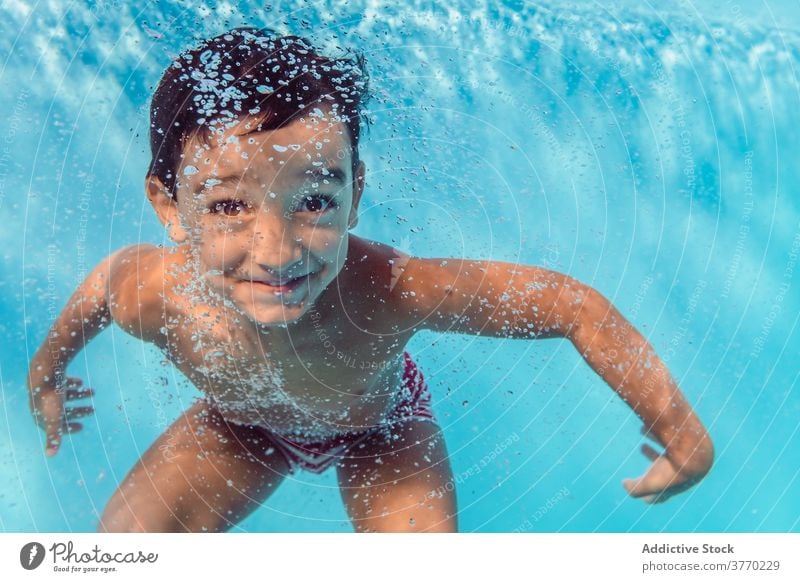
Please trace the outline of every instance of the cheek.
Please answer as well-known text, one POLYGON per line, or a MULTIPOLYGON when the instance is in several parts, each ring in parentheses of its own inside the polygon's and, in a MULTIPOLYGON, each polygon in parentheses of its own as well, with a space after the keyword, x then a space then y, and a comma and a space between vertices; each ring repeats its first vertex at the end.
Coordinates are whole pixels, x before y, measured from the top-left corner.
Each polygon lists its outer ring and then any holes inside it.
POLYGON ((201 258, 206 265, 219 267, 239 261, 246 252, 247 245, 252 243, 251 239, 246 236, 245 230, 241 228, 221 227, 214 225, 206 225, 198 231, 197 236, 193 237, 193 241, 200 252, 201 258))
POLYGON ((313 227, 306 230, 303 237, 304 243, 309 250, 327 263, 333 263, 337 261, 337 257, 342 253, 342 243, 347 240, 347 232, 346 223, 340 225, 330 225, 313 227))

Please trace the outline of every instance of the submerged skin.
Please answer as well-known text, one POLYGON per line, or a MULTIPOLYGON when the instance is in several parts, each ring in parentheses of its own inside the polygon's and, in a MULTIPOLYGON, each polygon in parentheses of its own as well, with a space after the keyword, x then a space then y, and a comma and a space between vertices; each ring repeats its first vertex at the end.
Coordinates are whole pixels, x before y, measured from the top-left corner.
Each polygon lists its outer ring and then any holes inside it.
MULTIPOLYGON (((186 144, 175 201, 156 177, 145 183, 151 203, 177 247, 138 245, 123 249, 104 260, 75 292, 30 365, 31 407, 46 435, 48 455, 56 454, 64 434, 78 431, 91 406, 74 405, 93 394, 77 379, 64 376, 68 362, 98 333, 113 322, 140 339, 154 343, 207 396, 194 404, 154 443, 121 484, 100 518, 100 531, 225 531, 244 518, 272 493, 289 471, 261 426, 290 437, 320 441, 333 434, 362 431, 380 424, 397 399, 405 345, 419 329, 497 337, 569 339, 592 367, 644 421, 644 431, 666 449, 641 448, 653 464, 641 478, 623 482, 630 495, 658 503, 698 482, 710 469, 714 452, 709 436, 651 346, 600 293, 570 277, 544 269, 501 262, 411 257, 389 246, 352 235, 364 183, 364 165, 358 162, 354 176, 347 128, 334 120, 309 116, 277 130, 254 132, 245 122, 204 143, 197 138, 186 144), (294 290, 280 296, 268 285, 311 274, 294 290)), ((336 468, 343 500, 356 531, 457 531, 456 501, 446 447, 439 427, 431 421, 409 420, 396 429, 398 438, 389 443, 376 436, 336 468)))

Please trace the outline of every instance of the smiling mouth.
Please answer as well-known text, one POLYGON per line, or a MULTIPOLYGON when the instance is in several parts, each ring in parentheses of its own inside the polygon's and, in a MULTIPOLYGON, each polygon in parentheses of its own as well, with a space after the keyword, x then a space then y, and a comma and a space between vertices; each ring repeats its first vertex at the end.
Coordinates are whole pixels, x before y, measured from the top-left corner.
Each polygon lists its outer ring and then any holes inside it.
POLYGON ((289 293, 303 285, 314 273, 287 280, 279 284, 274 284, 270 282, 255 280, 248 281, 255 286, 269 290, 277 294, 289 293))

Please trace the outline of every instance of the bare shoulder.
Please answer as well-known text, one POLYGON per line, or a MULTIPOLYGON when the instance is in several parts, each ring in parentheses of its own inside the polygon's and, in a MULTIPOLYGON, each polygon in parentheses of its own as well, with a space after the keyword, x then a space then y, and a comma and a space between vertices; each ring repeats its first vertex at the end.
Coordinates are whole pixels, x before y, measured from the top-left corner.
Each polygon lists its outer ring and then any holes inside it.
POLYGON ((370 329, 376 333, 384 332, 391 333, 395 326, 395 320, 392 316, 395 311, 392 299, 393 290, 409 256, 401 251, 387 244, 355 236, 351 234, 349 238, 348 258, 335 283, 329 285, 326 296, 319 298, 333 305, 341 302, 346 308, 348 315, 358 326, 370 329))
POLYGON ((475 262, 452 258, 427 258, 403 254, 396 261, 394 267, 394 279, 393 294, 397 300, 403 300, 409 297, 418 297, 437 289, 447 290, 455 284, 461 274, 475 262))
POLYGON ((463 262, 456 259, 431 259, 413 256, 399 249, 383 243, 357 237, 351 235, 348 257, 349 274, 353 284, 362 290, 371 289, 384 300, 393 304, 401 301, 409 296, 415 296, 429 288, 438 288, 454 281, 462 267, 457 266, 463 262))
POLYGON ((382 264, 391 265, 391 261, 399 257, 408 257, 409 255, 400 250, 381 242, 356 236, 351 234, 349 240, 350 251, 348 252, 350 260, 361 259, 372 261, 376 261, 382 264))
POLYGON ((350 280, 360 289, 371 289, 381 297, 386 297, 394 287, 411 257, 407 254, 387 244, 351 235, 346 268, 350 280))
POLYGON ((110 257, 110 270, 108 294, 109 307, 114 321, 128 332, 143 339, 153 339, 163 324, 164 312, 164 290, 168 287, 165 275, 169 261, 170 250, 147 244, 140 244, 123 248, 110 257))

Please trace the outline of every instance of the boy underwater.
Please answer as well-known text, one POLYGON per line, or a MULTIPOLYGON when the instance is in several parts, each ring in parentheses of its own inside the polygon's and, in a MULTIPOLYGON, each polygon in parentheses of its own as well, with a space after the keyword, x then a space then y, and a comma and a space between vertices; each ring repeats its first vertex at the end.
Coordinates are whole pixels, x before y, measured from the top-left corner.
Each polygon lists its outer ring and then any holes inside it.
POLYGON ((65 374, 69 361, 112 321, 132 335, 153 344, 204 393, 150 447, 119 486, 100 518, 99 531, 226 531, 262 504, 286 476, 300 469, 321 472, 335 465, 342 499, 356 531, 457 532, 457 504, 445 442, 431 408, 428 386, 404 346, 418 330, 507 338, 568 338, 587 362, 644 421, 644 431, 665 448, 663 454, 646 444, 641 449, 653 464, 641 478, 623 482, 630 495, 657 503, 696 484, 712 467, 713 449, 710 437, 651 346, 599 292, 566 275, 536 267, 491 261, 415 257, 354 235, 366 169, 358 154, 362 109, 369 95, 363 56, 325 57, 305 39, 248 27, 231 30, 181 54, 165 71, 151 102, 151 162, 145 181, 147 196, 175 246, 166 248, 143 244, 125 248, 104 259, 75 291, 30 364, 29 385, 33 415, 46 434, 46 454, 56 455, 64 434, 77 432, 94 408, 80 403, 94 392, 65 374))

